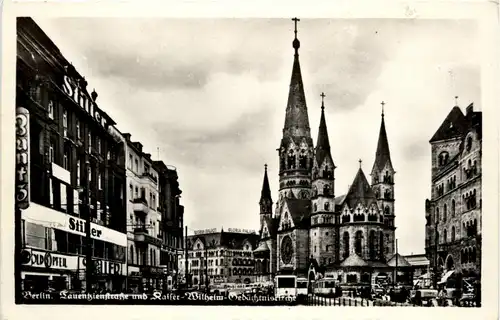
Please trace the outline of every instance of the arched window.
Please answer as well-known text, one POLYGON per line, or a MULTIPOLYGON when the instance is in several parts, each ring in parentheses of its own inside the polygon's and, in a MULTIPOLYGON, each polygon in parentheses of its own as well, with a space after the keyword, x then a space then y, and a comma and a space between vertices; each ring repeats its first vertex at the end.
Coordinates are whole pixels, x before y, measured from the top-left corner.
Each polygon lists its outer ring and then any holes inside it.
POLYGON ((360 256, 362 256, 362 247, 363 243, 362 242, 363 238, 363 234, 362 231, 357 231, 355 235, 355 253, 360 256))
POLYGON ((376 255, 375 244, 375 231, 373 230, 371 230, 369 234, 369 245, 370 259, 375 259, 376 255))
POLYGON ((323 193, 326 196, 330 195, 330 187, 327 183, 325 186, 324 184, 323 193))
POLYGON ((289 155, 288 156, 288 169, 295 169, 296 165, 296 157, 293 151, 290 151, 289 155))
POLYGON ((440 220, 439 208, 436 208, 436 224, 438 224, 440 220))
POLYGON ((454 242, 455 240, 455 227, 453 226, 451 230, 451 242, 454 242))
POLYGON ((130 247, 130 255, 129 262, 130 264, 134 264, 134 248, 132 244, 130 247))
POLYGON ((470 262, 475 263, 476 261, 476 249, 474 246, 472 249, 470 262))
POLYGON ((455 215, 455 209, 456 211, 455 206, 455 200, 453 199, 452 201, 451 214, 453 218, 455 215))
POLYGON ((389 215, 390 214, 390 210, 389 206, 386 206, 384 209, 384 214, 389 215))
POLYGON ((443 216, 443 220, 446 221, 447 219, 447 204, 444 204, 443 216))
POLYGON ((314 203, 314 212, 317 212, 318 208, 317 203, 314 203))
POLYGON ((329 211, 329 202, 325 202, 324 205, 324 209, 325 211, 329 211))
POLYGON ((299 167, 302 169, 307 169, 307 158, 305 152, 305 150, 304 149, 299 157, 299 167))
POLYGON ((380 231, 379 236, 379 253, 380 257, 383 257, 384 253, 384 235, 382 231, 380 231))
POLYGON ((344 253, 343 255, 344 259, 348 257, 349 255, 349 234, 346 230, 343 235, 343 245, 344 253))
POLYGON ((447 231, 445 228, 443 231, 443 242, 446 243, 447 241, 447 231))

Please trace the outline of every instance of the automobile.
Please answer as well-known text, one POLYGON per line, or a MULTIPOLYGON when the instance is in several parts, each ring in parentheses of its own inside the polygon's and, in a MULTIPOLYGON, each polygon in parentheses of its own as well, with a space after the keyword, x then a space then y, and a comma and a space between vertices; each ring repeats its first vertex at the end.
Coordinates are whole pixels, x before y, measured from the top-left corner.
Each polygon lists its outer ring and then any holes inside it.
POLYGON ((386 290, 384 288, 381 284, 376 284, 372 285, 372 293, 376 295, 380 295, 380 296, 384 294, 386 290))

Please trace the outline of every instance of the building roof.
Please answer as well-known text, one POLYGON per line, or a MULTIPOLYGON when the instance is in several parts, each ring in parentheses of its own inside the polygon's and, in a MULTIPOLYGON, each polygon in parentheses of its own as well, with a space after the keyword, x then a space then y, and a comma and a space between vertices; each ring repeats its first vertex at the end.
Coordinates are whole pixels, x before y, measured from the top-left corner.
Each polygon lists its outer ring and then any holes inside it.
POLYGON ((455 105, 452 109, 433 136, 430 141, 431 143, 437 141, 446 140, 454 138, 461 137, 467 129, 467 122, 465 116, 459 107, 455 105))
POLYGON ((240 233, 227 232, 221 231, 222 232, 187 236, 187 246, 190 251, 198 239, 209 249, 216 248, 220 246, 225 247, 232 249, 243 249, 243 244, 248 240, 254 249, 260 237, 256 234, 240 233))
MULTIPOLYGON (((299 61, 298 48, 300 47, 300 43, 297 38, 295 38, 293 44, 295 51, 294 59, 288 97, 283 133, 283 137, 306 137, 310 138, 310 129, 306 103, 303 83, 301 74, 301 70, 299 61)), ((312 139, 307 141, 312 144, 312 139)))
POLYGON ((430 262, 426 256, 425 254, 418 254, 414 255, 408 255, 403 257, 413 266, 427 266, 431 263, 430 262))
POLYGON ((384 115, 382 114, 381 124, 380 129, 378 142, 375 159, 373 167, 372 172, 376 170, 382 170, 388 162, 392 169, 392 164, 391 162, 389 145, 386 131, 385 124, 384 115))
POLYGON ((322 108, 319 128, 318 132, 318 136, 315 155, 318 166, 322 164, 325 158, 329 157, 331 160, 331 153, 326 121, 325 119, 324 106, 322 102, 322 108))
POLYGON ((340 266, 343 267, 360 267, 369 266, 369 264, 363 259, 355 253, 351 253, 345 260, 341 262, 340 266))
POLYGON ((267 169, 267 165, 265 165, 265 171, 263 180, 263 184, 261 192, 261 201, 265 199, 269 199, 272 202, 270 186, 268 178, 267 169))
POLYGON ((387 265, 391 267, 400 267, 411 267, 411 265, 403 256, 398 253, 396 253, 388 260, 387 265))
POLYGON ((266 252, 271 250, 269 248, 266 241, 261 241, 257 249, 254 250, 254 252, 266 252))
POLYGON ((349 190, 343 201, 343 202, 348 204, 351 209, 355 208, 358 203, 362 203, 366 208, 374 202, 376 203, 376 197, 370 185, 367 180, 365 174, 360 167, 349 190))
POLYGON ((286 205, 293 220, 295 227, 305 227, 309 221, 309 218, 311 210, 311 201, 307 199, 291 199, 287 198, 285 201, 286 205))

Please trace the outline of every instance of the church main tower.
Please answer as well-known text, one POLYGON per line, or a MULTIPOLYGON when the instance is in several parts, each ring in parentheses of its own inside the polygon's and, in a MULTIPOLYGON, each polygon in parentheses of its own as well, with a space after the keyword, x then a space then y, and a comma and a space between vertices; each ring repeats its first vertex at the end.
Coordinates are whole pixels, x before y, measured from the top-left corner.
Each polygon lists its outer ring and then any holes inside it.
POLYGON ((299 61, 299 56, 298 51, 300 47, 300 42, 297 37, 297 23, 300 19, 294 18, 295 26, 295 38, 293 41, 293 47, 295 51, 286 112, 285 120, 279 152, 280 165, 279 168, 279 199, 276 205, 276 215, 280 214, 285 199, 311 199, 311 171, 313 163, 313 142, 311 136, 307 109, 299 61))

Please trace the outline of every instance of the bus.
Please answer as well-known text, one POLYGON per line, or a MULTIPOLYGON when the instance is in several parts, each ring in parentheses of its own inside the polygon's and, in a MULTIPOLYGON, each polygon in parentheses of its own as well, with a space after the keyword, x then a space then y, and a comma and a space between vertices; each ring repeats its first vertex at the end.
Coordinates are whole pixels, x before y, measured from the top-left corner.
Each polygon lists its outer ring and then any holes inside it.
POLYGON ((291 296, 296 296, 297 294, 297 277, 293 275, 279 275, 275 277, 275 297, 277 298, 291 296))
POLYGON ((305 278, 298 278, 297 281, 297 295, 307 295, 308 293, 308 280, 305 278))
POLYGON ((319 295, 330 296, 334 296, 336 293, 338 281, 333 278, 324 278, 317 281, 316 280, 315 287, 315 294, 319 295))

